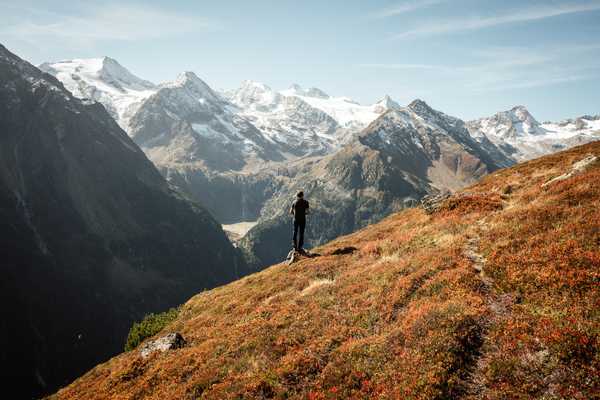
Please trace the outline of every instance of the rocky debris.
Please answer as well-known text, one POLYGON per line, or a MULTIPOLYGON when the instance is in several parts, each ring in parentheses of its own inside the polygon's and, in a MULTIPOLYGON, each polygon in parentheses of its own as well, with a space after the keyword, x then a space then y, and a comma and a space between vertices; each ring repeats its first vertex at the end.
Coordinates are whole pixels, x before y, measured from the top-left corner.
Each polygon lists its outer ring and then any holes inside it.
POLYGON ((140 351, 140 355, 144 358, 157 351, 164 352, 168 350, 178 349, 184 347, 186 343, 185 339, 179 333, 175 332, 166 335, 156 340, 150 341, 143 345, 140 351))
POLYGON ((504 186, 501 190, 501 194, 505 195, 509 195, 513 193, 514 189, 512 185, 509 184, 509 185, 504 186))
POLYGON ((447 192, 444 193, 424 196, 421 200, 421 205, 427 214, 432 214, 440 210, 442 203, 451 196, 451 193, 447 192))
POLYGON ((338 248, 332 251, 331 254, 332 255, 342 255, 351 254, 358 250, 356 247, 352 246, 345 246, 347 247, 338 248))
POLYGON ((300 251, 292 249, 288 254, 286 258, 287 264, 290 265, 295 262, 299 260, 301 257, 308 258, 313 258, 321 256, 321 255, 322 254, 309 252, 305 250, 300 251))
POLYGON ((589 166, 599 158, 591 153, 583 159, 573 164, 571 171, 556 177, 548 181, 541 186, 544 187, 548 186, 551 184, 565 180, 585 171, 589 166))

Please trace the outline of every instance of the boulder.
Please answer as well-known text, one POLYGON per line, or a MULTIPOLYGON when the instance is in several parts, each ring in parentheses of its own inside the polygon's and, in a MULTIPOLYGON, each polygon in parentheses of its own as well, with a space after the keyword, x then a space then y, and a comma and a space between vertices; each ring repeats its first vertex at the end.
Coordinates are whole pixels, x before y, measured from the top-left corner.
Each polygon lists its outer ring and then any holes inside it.
POLYGON ((427 214, 433 214, 439 210, 443 202, 451 196, 451 193, 447 192, 444 193, 424 196, 421 200, 421 205, 427 214))
POLYGON ((177 333, 171 333, 154 340, 150 341, 143 345, 140 351, 140 355, 144 358, 157 351, 164 352, 168 350, 176 349, 184 347, 186 343, 184 339, 181 334, 177 333))

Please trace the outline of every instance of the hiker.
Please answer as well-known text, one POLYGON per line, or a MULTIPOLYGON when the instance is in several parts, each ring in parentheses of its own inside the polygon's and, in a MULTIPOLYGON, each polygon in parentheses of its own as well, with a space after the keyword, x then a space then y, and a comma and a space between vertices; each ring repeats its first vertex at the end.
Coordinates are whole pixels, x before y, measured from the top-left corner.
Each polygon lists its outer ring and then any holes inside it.
POLYGON ((290 210, 290 214, 294 215, 294 225, 293 242, 294 250, 305 254, 305 250, 303 249, 304 239, 304 235, 306 223, 306 215, 309 214, 309 202, 304 199, 304 193, 301 191, 297 193, 296 200, 292 204, 290 210))

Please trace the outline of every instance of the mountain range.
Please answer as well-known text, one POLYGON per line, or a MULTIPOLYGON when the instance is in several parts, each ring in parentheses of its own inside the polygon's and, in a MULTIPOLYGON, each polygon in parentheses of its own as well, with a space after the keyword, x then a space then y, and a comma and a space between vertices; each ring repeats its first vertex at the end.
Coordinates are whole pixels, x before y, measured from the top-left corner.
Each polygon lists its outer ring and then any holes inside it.
POLYGON ((241 223, 252 228, 238 243, 254 267, 271 264, 284 255, 289 246, 287 208, 295 191, 304 188, 317 209, 309 225, 309 244, 314 246, 378 220, 392 212, 413 204, 426 194, 456 190, 474 182, 485 174, 518 162, 600 138, 600 118, 587 116, 571 121, 539 124, 523 105, 481 120, 464 122, 432 109, 420 99, 403 108, 388 96, 372 105, 362 105, 346 97, 334 97, 317 88, 303 88, 296 84, 279 92, 260 82, 244 81, 238 89, 221 92, 213 90, 192 72, 185 72, 174 81, 156 85, 136 77, 112 59, 106 58, 64 61, 43 64, 39 67, 56 76, 78 96, 91 98, 101 102, 168 180, 182 192, 204 205, 220 222, 229 226, 241 223))

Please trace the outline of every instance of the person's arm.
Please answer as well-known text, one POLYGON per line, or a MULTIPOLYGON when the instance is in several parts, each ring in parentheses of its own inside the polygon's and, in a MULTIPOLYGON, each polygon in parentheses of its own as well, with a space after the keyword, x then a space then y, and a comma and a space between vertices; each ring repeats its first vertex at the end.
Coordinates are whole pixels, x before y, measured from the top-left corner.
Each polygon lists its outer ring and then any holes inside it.
POLYGON ((305 213, 306 215, 310 214, 309 202, 307 200, 306 203, 306 209, 305 213))
POLYGON ((293 215, 294 215, 294 208, 295 202, 293 202, 290 208, 290 214, 293 215))

